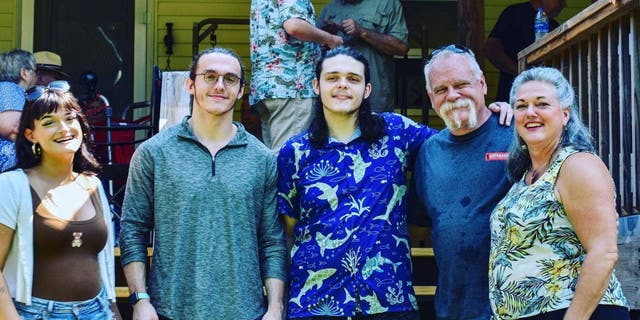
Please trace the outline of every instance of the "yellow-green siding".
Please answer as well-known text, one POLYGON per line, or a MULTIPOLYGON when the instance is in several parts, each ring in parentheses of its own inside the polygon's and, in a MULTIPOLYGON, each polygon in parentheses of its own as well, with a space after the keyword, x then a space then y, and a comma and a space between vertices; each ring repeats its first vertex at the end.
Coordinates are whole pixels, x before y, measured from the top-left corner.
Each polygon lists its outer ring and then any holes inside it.
MULTIPOLYGON (((188 68, 192 55, 192 29, 194 23, 209 18, 224 18, 249 19, 250 0, 148 0, 152 9, 148 16, 150 18, 148 26, 152 28, 150 44, 153 46, 150 57, 152 61, 147 65, 158 64, 162 69, 183 70, 188 68), (166 22, 172 22, 174 31, 174 52, 170 59, 170 65, 167 67, 167 57, 163 39, 166 33, 166 22)), ((0 0, 0 52, 19 47, 20 12, 19 8, 22 4, 22 0, 0 0)), ((217 45, 233 49, 241 56, 245 65, 249 65, 248 25, 221 25, 217 32, 217 45)), ((484 8, 485 12, 485 35, 489 34, 502 10, 507 6, 521 1, 497 0, 485 0, 484 8)), ((591 0, 573 0, 568 2, 568 7, 564 9, 558 19, 561 23, 591 4, 591 0)), ((497 82, 497 71, 489 61, 484 62, 489 91, 488 96, 490 101, 494 95, 497 82)), ((318 13, 329 0, 314 0, 315 9, 318 13)), ((210 45, 208 39, 200 43, 200 50, 210 45)))
MULTIPOLYGON (((163 39, 166 33, 166 22, 173 22, 175 43, 170 65, 171 69, 178 70, 184 70, 188 68, 192 55, 192 31, 194 23, 209 18, 249 19, 250 0, 220 0, 216 1, 206 0, 190 0, 186 1, 174 0, 156 0, 156 13, 155 52, 157 52, 157 64, 165 70, 167 57, 163 39)), ((231 48, 241 56, 245 65, 249 66, 249 34, 248 25, 220 25, 217 32, 217 46, 231 48)), ((329 0, 315 1, 314 5, 317 13, 329 0)), ((200 50, 210 46, 208 38, 200 42, 200 50)))
MULTIPOLYGON (((485 18, 485 38, 488 36, 496 22, 501 12, 509 5, 524 2, 524 0, 520 1, 498 0, 485 0, 484 4, 485 18)), ((567 6, 559 15, 556 20, 561 24, 591 4, 591 0, 574 0, 570 1, 567 1, 567 6)), ((498 79, 498 70, 487 60, 484 65, 485 72, 488 88, 487 101, 493 101, 496 92, 498 79)))
POLYGON ((0 52, 6 51, 12 49, 16 47, 16 38, 17 36, 16 31, 18 18, 18 13, 16 0, 0 0, 0 52))

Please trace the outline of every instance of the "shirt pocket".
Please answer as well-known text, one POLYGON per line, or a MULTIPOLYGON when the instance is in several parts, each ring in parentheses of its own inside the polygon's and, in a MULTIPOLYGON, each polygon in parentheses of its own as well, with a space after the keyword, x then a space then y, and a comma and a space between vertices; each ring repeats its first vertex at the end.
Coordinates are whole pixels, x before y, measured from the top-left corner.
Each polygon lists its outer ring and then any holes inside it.
POLYGON ((362 27, 368 29, 373 30, 380 33, 386 33, 387 24, 386 21, 388 21, 388 14, 375 8, 372 8, 363 13, 360 23, 362 27))

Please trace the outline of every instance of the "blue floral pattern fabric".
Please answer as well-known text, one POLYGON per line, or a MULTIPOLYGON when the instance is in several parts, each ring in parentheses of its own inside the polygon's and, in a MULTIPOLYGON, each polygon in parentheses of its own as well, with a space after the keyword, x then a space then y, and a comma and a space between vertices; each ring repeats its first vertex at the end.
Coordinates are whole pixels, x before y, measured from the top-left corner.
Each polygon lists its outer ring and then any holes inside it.
POLYGON ((295 18, 304 20, 315 27, 315 9, 309 0, 286 0, 270 1, 252 0, 250 16, 250 55, 251 65, 250 104, 253 105, 264 99, 282 99, 298 97, 305 98, 316 96, 312 88, 312 80, 314 76, 314 69, 321 53, 319 45, 310 41, 302 41, 288 35, 282 26, 286 20, 295 18))
MULTIPOLYGON (((490 299, 493 312, 493 319, 515 319, 566 308, 571 302, 586 253, 578 238, 563 206, 556 197, 554 191, 555 183, 560 169, 565 159, 578 152, 570 146, 560 151, 556 159, 539 179, 529 186, 525 182, 524 177, 514 185, 505 197, 497 206, 491 215, 491 247, 489 261, 489 283, 490 299)), ((600 304, 626 306, 626 301, 619 282, 613 274, 600 304)))
POLYGON ((407 168, 425 139, 436 133, 434 129, 422 126, 398 114, 382 113, 386 123, 386 134, 374 143, 368 143, 359 137, 346 144, 338 141, 331 141, 319 148, 311 148, 307 131, 292 138, 283 147, 278 158, 279 177, 278 190, 278 209, 281 214, 297 219, 291 256, 290 280, 291 286, 288 313, 292 318, 322 315, 329 316, 349 316, 359 312, 366 314, 417 310, 417 303, 412 284, 410 249, 408 241, 406 178, 407 168))
MULTIPOLYGON (((0 113, 2 112, 11 110, 16 111, 22 111, 26 100, 25 97, 25 92, 23 88, 14 82, 4 81, 0 81, 0 113)), ((5 137, 0 136, 0 172, 3 172, 16 165, 15 147, 15 143, 5 137)))

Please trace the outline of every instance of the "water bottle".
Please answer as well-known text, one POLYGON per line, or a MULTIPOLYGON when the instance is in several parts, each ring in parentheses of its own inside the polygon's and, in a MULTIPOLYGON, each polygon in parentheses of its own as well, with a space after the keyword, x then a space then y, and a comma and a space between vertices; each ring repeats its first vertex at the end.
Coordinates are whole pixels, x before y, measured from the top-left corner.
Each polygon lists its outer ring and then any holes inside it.
POLYGON ((534 24, 535 40, 537 41, 549 32, 549 22, 547 17, 542 7, 541 7, 537 9, 537 13, 535 19, 534 24))

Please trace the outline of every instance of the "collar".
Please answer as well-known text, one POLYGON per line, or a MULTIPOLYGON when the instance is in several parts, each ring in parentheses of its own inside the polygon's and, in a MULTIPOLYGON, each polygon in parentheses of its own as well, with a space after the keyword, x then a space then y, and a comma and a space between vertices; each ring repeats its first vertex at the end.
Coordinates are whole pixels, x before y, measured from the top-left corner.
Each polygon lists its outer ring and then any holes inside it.
MULTIPOLYGON (((360 129, 358 125, 349 139, 347 143, 344 144, 348 144, 360 137, 361 137, 362 134, 360 129)), ((339 143, 343 143, 333 137, 329 136, 328 143, 328 144, 339 143)))
MULTIPOLYGON (((237 147, 246 146, 248 143, 248 134, 246 130, 243 125, 239 122, 233 121, 233 124, 237 127, 237 131, 233 138, 229 142, 226 147, 237 147)), ((200 144, 199 140, 198 140, 188 122, 192 115, 188 115, 183 118, 179 130, 177 134, 179 138, 189 140, 191 140, 200 144)))

